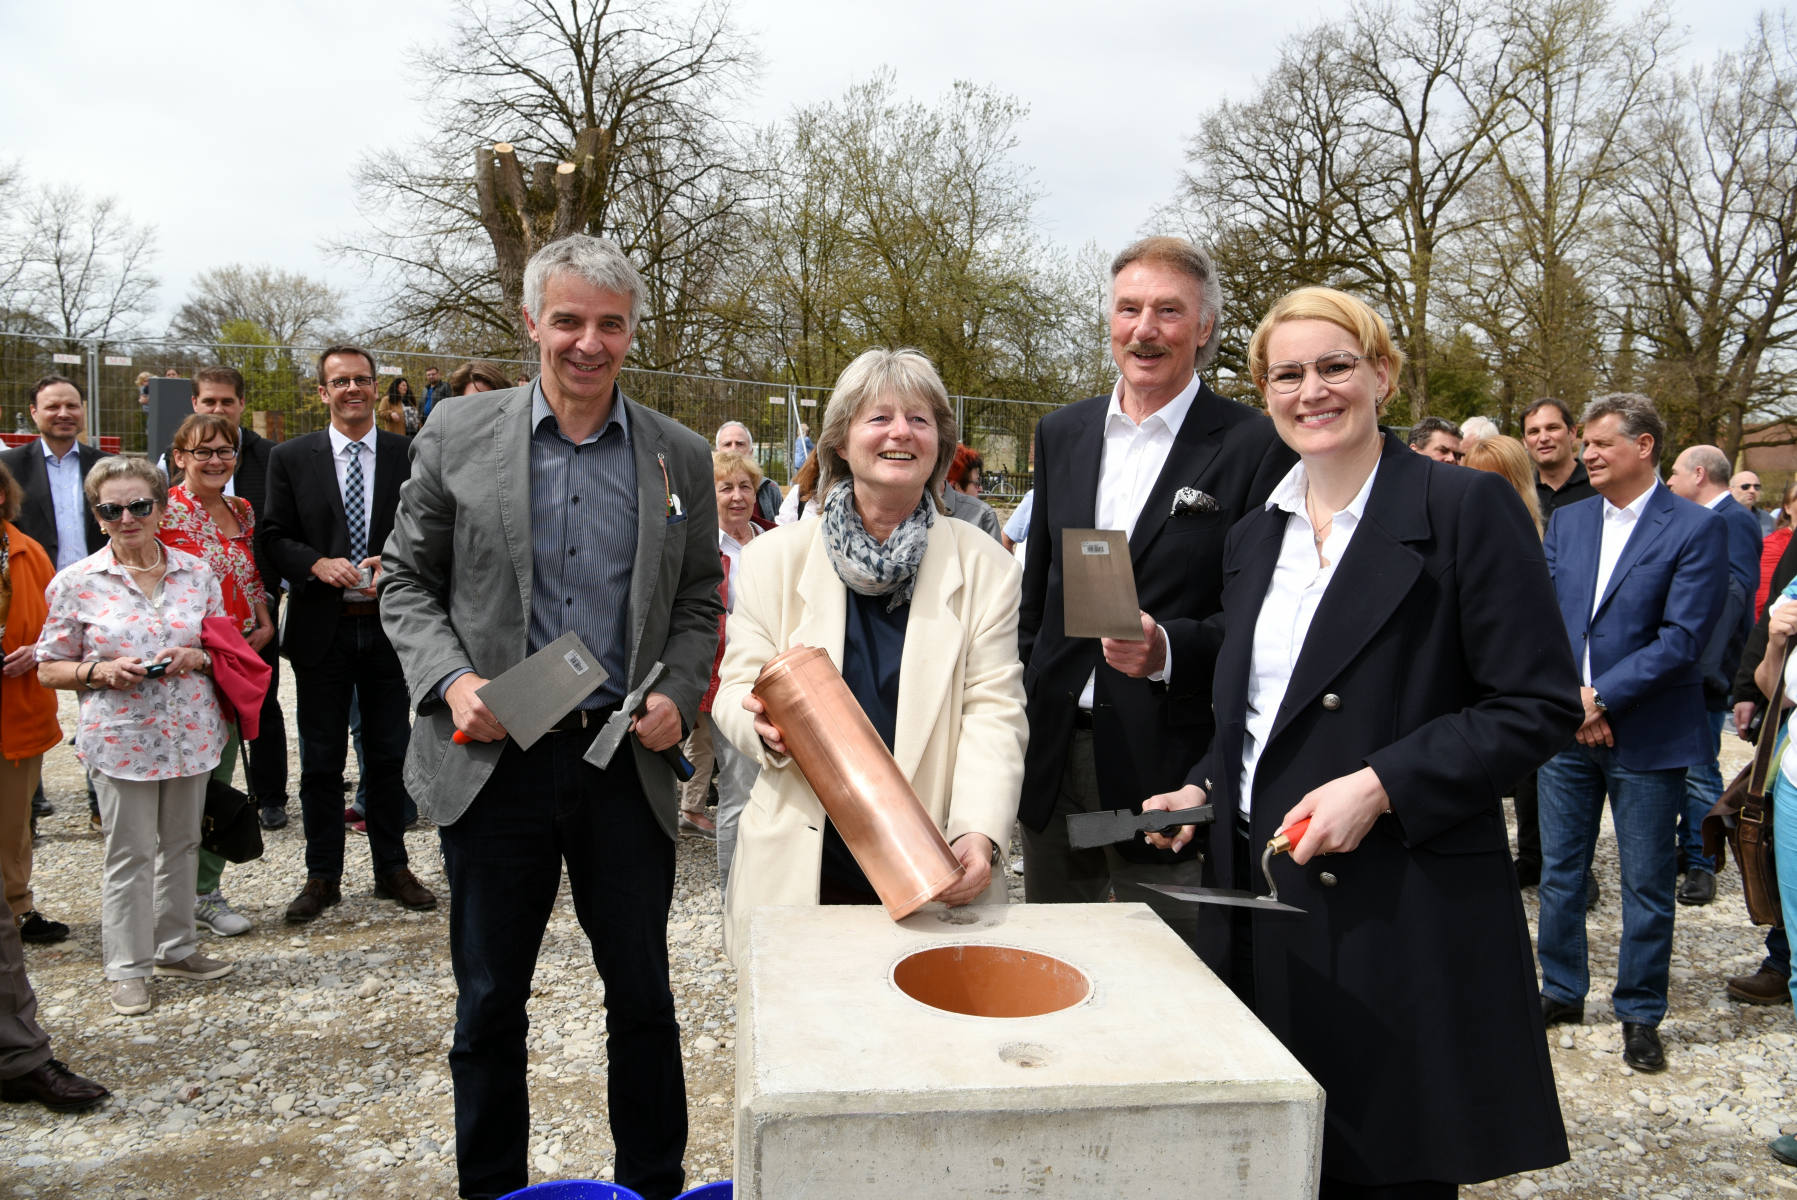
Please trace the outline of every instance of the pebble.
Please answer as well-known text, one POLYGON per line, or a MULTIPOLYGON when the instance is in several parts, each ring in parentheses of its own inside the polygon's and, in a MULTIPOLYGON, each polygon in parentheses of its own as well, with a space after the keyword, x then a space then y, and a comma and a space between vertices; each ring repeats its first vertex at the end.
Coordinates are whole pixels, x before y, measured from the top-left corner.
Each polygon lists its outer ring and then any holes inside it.
MULTIPOLYGON (((40 909, 76 929, 61 947, 28 947, 27 961, 59 1059, 114 1089, 112 1103, 80 1118, 12 1106, 0 1126, 0 1163, 35 1173, 11 1194, 96 1195, 141 1200, 200 1194, 187 1170, 206 1158, 208 1200, 444 1196, 456 1193, 453 1097, 446 1059, 457 991, 448 968, 447 911, 414 915, 369 899, 365 842, 351 837, 344 903, 296 934, 280 915, 305 876, 299 823, 265 835, 265 858, 226 870, 224 892, 258 927, 238 939, 207 939, 202 951, 240 963, 236 974, 206 985, 154 981, 155 1009, 128 1022, 107 1010, 98 962, 99 839, 87 833, 78 770, 66 746, 46 755, 46 786, 58 813, 41 821, 35 881, 40 909)), ((1620 927, 1615 840, 1606 818, 1596 856, 1605 899, 1589 920, 1592 984, 1584 1025, 1550 1030, 1549 1046, 1574 1160, 1553 1169, 1462 1188, 1462 1197, 1671 1200, 1797 1191, 1797 1177, 1769 1157, 1764 1144, 1781 1130, 1797 1131, 1797 1045, 1790 1009, 1737 1006, 1721 992, 1725 978, 1757 968, 1765 931, 1747 925, 1735 869, 1724 871, 1712 906, 1677 910, 1672 1008, 1661 1028, 1671 1069, 1654 1076, 1624 1074, 1619 1027, 1609 1006, 1620 927)), ((604 1101, 606 1068, 603 997, 564 888, 544 940, 530 1002, 531 1178, 614 1178, 604 1101)), ((687 1059, 690 1185, 729 1174, 733 1133, 734 979, 719 950, 720 912, 712 844, 681 839, 669 952, 687 1059)), ((414 872, 445 894, 434 832, 422 827, 407 836, 414 872)), ((1532 927, 1537 895, 1523 893, 1532 927)))

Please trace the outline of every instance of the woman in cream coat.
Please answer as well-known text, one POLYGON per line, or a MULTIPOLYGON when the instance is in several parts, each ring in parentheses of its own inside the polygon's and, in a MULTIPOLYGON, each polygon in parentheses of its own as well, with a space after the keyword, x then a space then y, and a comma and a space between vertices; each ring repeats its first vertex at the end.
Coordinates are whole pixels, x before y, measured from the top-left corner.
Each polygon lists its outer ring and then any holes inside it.
POLYGON ((870 350, 846 368, 829 403, 818 442, 820 520, 785 526, 757 538, 745 551, 713 718, 723 735, 762 766, 742 820, 726 898, 725 947, 735 960, 746 943, 748 911, 762 905, 878 902, 751 690, 766 661, 799 644, 826 649, 966 869, 961 885, 940 897, 950 905, 1006 902, 999 850, 1007 845, 1019 798, 1027 733, 1016 633, 1021 573, 1014 560, 979 528, 945 516, 937 497, 958 440, 945 389, 928 359, 913 350, 870 350))

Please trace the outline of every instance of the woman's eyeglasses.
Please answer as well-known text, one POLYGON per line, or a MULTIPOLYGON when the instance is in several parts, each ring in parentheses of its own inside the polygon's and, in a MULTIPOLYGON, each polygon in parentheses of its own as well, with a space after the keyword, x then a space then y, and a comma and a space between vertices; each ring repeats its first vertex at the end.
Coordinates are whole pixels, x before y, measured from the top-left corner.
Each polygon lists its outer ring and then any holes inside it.
POLYGON ((149 517, 155 510, 157 503, 154 499, 144 498, 123 504, 113 503, 102 503, 94 505, 94 510, 100 519, 109 522, 117 522, 127 512, 140 519, 149 517))
POLYGON ((202 462, 216 457, 222 462, 229 462, 234 460, 238 453, 236 448, 202 448, 180 449, 181 453, 202 462))
POLYGON ((1297 391, 1302 384, 1306 367, 1313 364, 1320 379, 1326 384, 1337 384, 1346 380, 1364 356, 1342 351, 1328 354, 1307 362, 1281 361, 1269 365, 1263 379, 1276 392, 1287 394, 1297 391))

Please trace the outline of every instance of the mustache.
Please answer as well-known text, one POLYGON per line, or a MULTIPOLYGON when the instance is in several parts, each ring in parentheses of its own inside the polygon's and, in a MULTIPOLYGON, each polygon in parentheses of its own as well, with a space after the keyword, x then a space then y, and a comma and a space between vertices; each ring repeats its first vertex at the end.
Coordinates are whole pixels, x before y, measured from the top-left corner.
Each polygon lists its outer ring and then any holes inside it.
POLYGON ((1168 346, 1159 343, 1139 341, 1132 341, 1123 346, 1123 352, 1130 354, 1170 354, 1171 350, 1168 346))

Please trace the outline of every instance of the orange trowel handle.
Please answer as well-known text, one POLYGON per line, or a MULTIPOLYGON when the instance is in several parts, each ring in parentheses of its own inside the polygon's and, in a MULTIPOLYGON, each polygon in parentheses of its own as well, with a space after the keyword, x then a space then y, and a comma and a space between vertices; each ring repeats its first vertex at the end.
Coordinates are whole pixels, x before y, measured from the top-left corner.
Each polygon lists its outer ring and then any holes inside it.
POLYGON ((457 729, 452 736, 452 740, 455 744, 464 745, 471 744, 474 740, 461 730, 457 729))
POLYGON ((1310 818, 1305 818, 1291 825, 1275 835, 1268 844, 1274 855, 1289 852, 1301 842, 1310 825, 1310 818))

